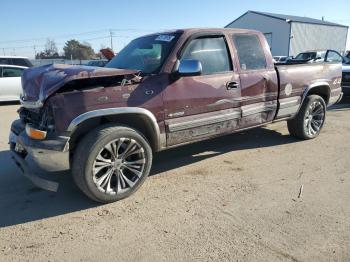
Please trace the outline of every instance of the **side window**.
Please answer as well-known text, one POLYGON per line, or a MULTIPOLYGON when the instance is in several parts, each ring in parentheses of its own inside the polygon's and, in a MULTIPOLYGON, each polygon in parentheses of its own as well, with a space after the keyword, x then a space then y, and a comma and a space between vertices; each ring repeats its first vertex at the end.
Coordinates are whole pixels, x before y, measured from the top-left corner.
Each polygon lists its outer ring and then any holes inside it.
POLYGON ((233 35, 233 40, 238 53, 239 63, 240 61, 240 66, 242 70, 253 70, 264 69, 267 65, 265 55, 261 44, 259 39, 256 35, 238 34, 233 35))
POLYGON ((3 70, 3 75, 4 79, 6 77, 20 77, 22 75, 23 69, 19 68, 14 68, 4 67, 3 70))
POLYGON ((8 65, 11 64, 9 60, 11 59, 5 58, 0 58, 0 64, 4 65, 8 65))
POLYGON ((191 40, 191 41, 186 47, 181 59, 185 60, 190 59, 197 60, 201 62, 202 66, 202 74, 206 75, 218 73, 232 71, 232 67, 227 48, 226 42, 223 36, 217 37, 203 37, 191 40))
POLYGON ((343 60, 342 56, 338 53, 334 51, 330 51, 327 53, 327 57, 326 62, 340 62, 340 64, 343 60))
POLYGON ((13 65, 28 67, 29 67, 29 64, 26 59, 18 58, 13 58, 12 61, 13 65))
POLYGON ((0 78, 2 78, 2 67, 0 67, 0 78))

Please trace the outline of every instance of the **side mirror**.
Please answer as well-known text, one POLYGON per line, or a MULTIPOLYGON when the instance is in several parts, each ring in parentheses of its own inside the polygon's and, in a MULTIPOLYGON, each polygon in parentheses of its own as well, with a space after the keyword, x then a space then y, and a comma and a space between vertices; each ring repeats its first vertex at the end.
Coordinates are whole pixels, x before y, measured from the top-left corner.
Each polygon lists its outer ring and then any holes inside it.
POLYGON ((198 76, 202 74, 202 66, 200 61, 196 60, 180 60, 182 61, 178 61, 175 69, 175 73, 180 76, 198 76))

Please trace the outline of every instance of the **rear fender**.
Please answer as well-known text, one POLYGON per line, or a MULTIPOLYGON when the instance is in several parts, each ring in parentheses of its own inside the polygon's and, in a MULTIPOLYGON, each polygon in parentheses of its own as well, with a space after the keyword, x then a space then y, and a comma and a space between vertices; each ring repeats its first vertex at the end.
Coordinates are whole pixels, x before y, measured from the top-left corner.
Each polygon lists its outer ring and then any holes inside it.
POLYGON ((318 95, 322 97, 325 101, 326 105, 327 103, 328 105, 331 92, 331 88, 328 82, 315 82, 307 87, 304 92, 302 98, 301 105, 302 105, 306 98, 308 96, 312 94, 318 95))

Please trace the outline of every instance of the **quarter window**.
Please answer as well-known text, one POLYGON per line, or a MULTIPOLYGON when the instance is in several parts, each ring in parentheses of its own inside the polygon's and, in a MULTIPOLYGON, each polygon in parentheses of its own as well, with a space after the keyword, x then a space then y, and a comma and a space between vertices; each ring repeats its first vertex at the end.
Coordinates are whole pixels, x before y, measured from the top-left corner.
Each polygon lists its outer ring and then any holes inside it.
POLYGON ((264 69, 267 65, 265 55, 262 46, 258 37, 255 35, 238 34, 233 36, 233 40, 237 50, 241 69, 244 70, 253 70, 264 69))
POLYGON ((182 56, 182 60, 198 60, 202 65, 202 74, 205 75, 218 73, 232 71, 232 67, 227 48, 226 42, 223 36, 217 36, 213 37, 203 37, 192 40, 186 48, 182 56))

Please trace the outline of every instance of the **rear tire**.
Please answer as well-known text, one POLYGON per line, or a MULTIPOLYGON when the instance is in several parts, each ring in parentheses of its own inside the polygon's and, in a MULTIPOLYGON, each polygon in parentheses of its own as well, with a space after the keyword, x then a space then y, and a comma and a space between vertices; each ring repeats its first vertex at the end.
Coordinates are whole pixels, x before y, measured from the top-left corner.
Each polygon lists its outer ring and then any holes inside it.
POLYGON ((91 199, 98 202, 105 203, 114 202, 125 198, 136 192, 146 179, 150 171, 152 163, 152 150, 146 138, 139 132, 131 128, 123 126, 106 125, 92 131, 86 135, 78 145, 73 155, 72 173, 74 181, 81 191, 91 199))
POLYGON ((325 122, 326 116, 326 104, 323 98, 317 95, 311 95, 306 97, 304 102, 299 112, 294 118, 287 121, 287 124, 289 132, 292 136, 305 140, 316 138, 320 133, 322 129, 325 122))

